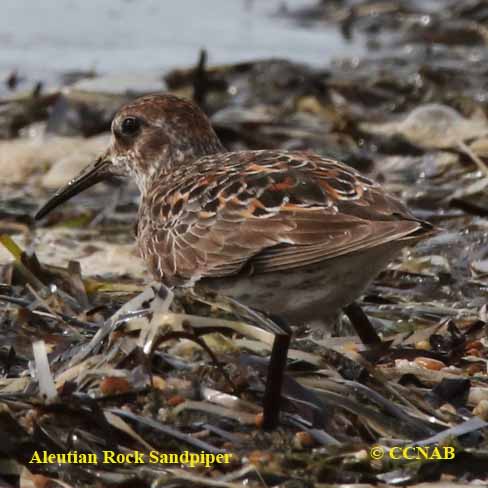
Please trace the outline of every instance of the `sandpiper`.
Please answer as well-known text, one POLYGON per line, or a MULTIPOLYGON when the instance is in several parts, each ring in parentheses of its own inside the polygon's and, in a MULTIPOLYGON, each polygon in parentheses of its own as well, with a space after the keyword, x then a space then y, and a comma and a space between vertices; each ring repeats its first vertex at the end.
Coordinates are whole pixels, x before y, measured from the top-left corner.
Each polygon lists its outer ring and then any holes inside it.
POLYGON ((401 202, 386 193, 381 186, 336 160, 301 151, 267 150, 226 152, 205 114, 193 103, 168 94, 157 94, 143 97, 121 108, 113 119, 111 144, 106 152, 51 198, 35 215, 40 219, 61 203, 110 175, 129 176, 135 179, 141 194, 137 227, 137 242, 140 253, 156 279, 168 286, 202 287, 220 292, 254 308, 280 315, 293 324, 324 325, 334 321, 341 309, 357 298, 377 275, 404 247, 428 236, 433 227, 412 215, 401 202))

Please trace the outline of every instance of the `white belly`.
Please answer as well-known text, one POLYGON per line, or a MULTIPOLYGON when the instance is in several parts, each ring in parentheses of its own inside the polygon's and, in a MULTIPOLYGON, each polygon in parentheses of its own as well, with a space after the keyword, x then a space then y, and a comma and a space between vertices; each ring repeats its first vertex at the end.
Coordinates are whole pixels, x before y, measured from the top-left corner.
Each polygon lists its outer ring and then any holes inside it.
POLYGON ((393 258, 405 244, 395 242, 364 251, 326 260, 316 264, 294 270, 261 274, 247 277, 233 277, 202 280, 200 284, 224 295, 229 296, 253 308, 282 316, 292 325, 311 324, 325 324, 333 322, 342 308, 348 305, 361 295, 365 289, 378 274, 393 258))

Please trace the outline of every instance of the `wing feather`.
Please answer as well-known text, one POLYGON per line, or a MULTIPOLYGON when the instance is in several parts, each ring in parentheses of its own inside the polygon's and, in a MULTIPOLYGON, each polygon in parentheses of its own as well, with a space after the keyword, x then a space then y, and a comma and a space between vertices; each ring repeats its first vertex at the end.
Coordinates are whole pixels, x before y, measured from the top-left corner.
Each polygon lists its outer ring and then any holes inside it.
POLYGON ((154 206, 161 208, 160 219, 151 219, 149 232, 158 236, 148 248, 148 254, 157 254, 158 271, 167 281, 183 282, 201 278, 233 275, 240 272, 263 273, 297 268, 335 257, 421 234, 428 228, 427 224, 413 217, 399 201, 388 195, 379 186, 352 169, 336 161, 305 153, 266 151, 249 151, 208 156, 195 163, 194 174, 176 174, 177 183, 164 193, 159 189, 152 195, 154 206))

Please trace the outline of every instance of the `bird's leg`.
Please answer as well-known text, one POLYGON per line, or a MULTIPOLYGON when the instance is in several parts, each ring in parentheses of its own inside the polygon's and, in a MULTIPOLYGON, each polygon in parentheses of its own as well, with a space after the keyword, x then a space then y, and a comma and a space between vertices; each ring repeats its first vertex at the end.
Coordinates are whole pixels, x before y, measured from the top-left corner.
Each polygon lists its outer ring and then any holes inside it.
POLYGON ((366 315, 361 308, 355 301, 342 309, 349 319, 354 329, 365 346, 376 346, 382 344, 382 341, 366 315))
POLYGON ((269 363, 264 397, 263 400, 263 430, 272 430, 278 427, 281 407, 281 393, 287 362, 287 356, 289 347, 291 340, 292 332, 285 320, 280 317, 275 315, 271 316, 267 313, 258 311, 251 308, 234 299, 227 297, 227 301, 233 306, 235 312, 239 315, 245 318, 251 319, 264 329, 274 333, 274 339, 269 363))
POLYGON ((292 334, 288 324, 282 319, 278 317, 272 317, 273 322, 283 331, 280 333, 275 333, 275 337, 269 362, 267 379, 265 393, 263 401, 263 430, 272 430, 278 427, 281 404, 281 393, 287 362, 287 356, 292 334))

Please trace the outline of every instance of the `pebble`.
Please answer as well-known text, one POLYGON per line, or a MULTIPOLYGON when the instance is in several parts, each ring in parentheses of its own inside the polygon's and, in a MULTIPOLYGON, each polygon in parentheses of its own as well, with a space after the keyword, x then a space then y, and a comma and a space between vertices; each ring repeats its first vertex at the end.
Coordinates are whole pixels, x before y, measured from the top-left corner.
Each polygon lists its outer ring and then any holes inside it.
POLYGON ((293 444, 295 448, 301 449, 313 447, 315 444, 315 440, 310 433, 304 431, 300 431, 295 434, 293 441, 293 444))
POLYGON ((178 394, 176 394, 167 399, 167 403, 169 406, 174 407, 180 404, 185 402, 185 398, 182 396, 178 394))
POLYGON ((130 385, 129 381, 125 378, 115 377, 106 377, 101 380, 99 388, 101 392, 105 395, 110 395, 127 393, 130 389, 130 385))
POLYGON ((427 369, 438 371, 447 366, 441 361, 435 359, 424 357, 417 357, 414 361, 416 364, 427 369))
POLYGON ((421 340, 423 341, 419 341, 415 344, 415 348, 419 350, 430 350, 431 348, 429 341, 425 340, 421 340))

